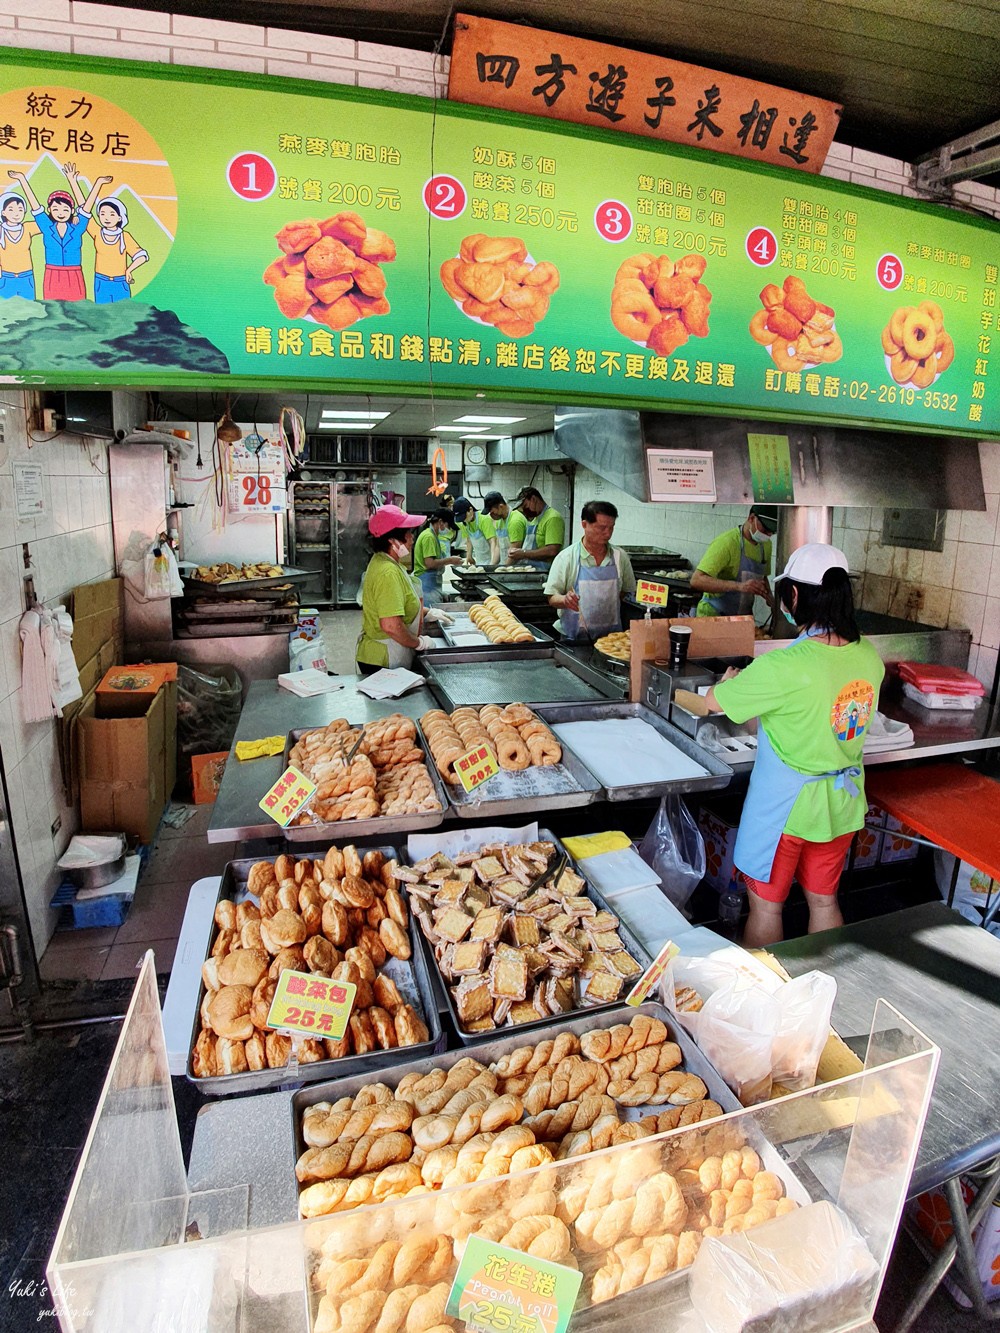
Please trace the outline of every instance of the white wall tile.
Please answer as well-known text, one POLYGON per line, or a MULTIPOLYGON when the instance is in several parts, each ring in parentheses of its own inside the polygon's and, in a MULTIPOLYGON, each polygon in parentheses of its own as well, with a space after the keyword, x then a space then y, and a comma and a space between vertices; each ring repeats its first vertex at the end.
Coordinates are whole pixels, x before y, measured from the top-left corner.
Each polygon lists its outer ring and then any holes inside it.
POLYGON ((1000 597, 987 597, 980 639, 981 644, 988 648, 1000 648, 1000 597))
POLYGON ((979 647, 977 655, 976 668, 969 667, 988 691, 992 689, 997 669, 998 655, 997 650, 984 647, 979 647))
POLYGON ((890 577, 893 570, 893 548, 882 545, 874 534, 870 534, 866 554, 866 571, 882 577, 890 577))
POLYGON ((989 588, 990 578, 991 557, 989 551, 982 546, 971 542, 959 542, 957 548, 953 586, 957 591, 986 594, 989 588))
POLYGON ((979 446, 980 461, 983 475, 984 491, 988 494, 995 494, 1000 493, 1000 441, 980 441, 979 446))
POLYGON ((924 591, 924 598, 920 613, 920 620, 926 624, 941 628, 945 628, 948 624, 951 602, 953 595, 952 590, 948 587, 925 584, 924 591))
POLYGON ((988 591, 990 596, 1000 596, 1000 544, 994 548, 992 558, 991 573, 988 591))
POLYGON ((979 643, 982 629, 986 602, 986 596, 977 594, 959 591, 955 591, 952 597, 949 615, 948 628, 966 628, 971 632, 973 643, 979 643))
POLYGON ((926 584, 951 589, 953 582, 958 546, 958 542, 945 540, 940 552, 928 551, 924 553, 923 578, 926 584))
POLYGON ((998 506, 1000 498, 997 494, 986 494, 986 511, 963 511, 961 519, 960 540, 993 545, 996 533, 998 506))
MULTIPOLYGON (((116 28, 141 28, 149 31, 170 32, 170 16, 168 12, 161 13, 118 6, 92 3, 87 0, 73 0, 73 19, 77 22, 116 28)), ((39 8, 33 4, 33 8, 39 8)))
POLYGON ((219 40, 229 40, 250 44, 263 45, 265 40, 265 29, 259 26, 174 14, 172 18, 172 31, 182 36, 187 35, 219 40))

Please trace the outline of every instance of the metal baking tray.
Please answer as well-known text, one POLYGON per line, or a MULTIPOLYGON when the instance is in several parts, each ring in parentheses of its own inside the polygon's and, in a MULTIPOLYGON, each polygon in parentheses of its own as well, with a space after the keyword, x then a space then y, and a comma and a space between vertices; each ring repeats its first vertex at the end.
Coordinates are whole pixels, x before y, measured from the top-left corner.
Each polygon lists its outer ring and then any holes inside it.
MULTIPOLYGON (((428 964, 433 970, 437 982, 443 994, 451 1021, 459 1040, 467 1047, 480 1047, 485 1043, 495 1040, 495 1032, 508 1032, 506 1027, 488 1032, 471 1034, 463 1032, 450 990, 438 967, 431 943, 424 939, 427 951, 428 964)), ((652 957, 631 931, 626 923, 590 881, 585 878, 585 893, 600 910, 606 911, 619 918, 617 932, 627 951, 645 970, 652 962, 652 957)), ((624 1000, 620 999, 604 1004, 582 1006, 568 1013, 575 1016, 601 1014, 622 1007, 624 1000)), ((533 1033, 562 1019, 549 1016, 518 1025, 508 1031, 518 1034, 533 1033)), ((567 855, 567 864, 578 874, 582 873, 573 858, 569 856, 560 840, 547 830, 539 830, 538 840, 552 842, 560 853, 567 855)), ((627 982, 622 989, 623 996, 628 989, 627 982)), ((411 906, 411 920, 415 918, 411 906)), ((407 893, 408 905, 411 896, 407 893)))
MULTIPOLYGON (((351 841, 368 837, 388 836, 400 832, 407 832, 437 827, 442 823, 450 807, 443 783, 422 736, 419 732, 415 742, 424 752, 424 764, 430 774, 435 793, 442 806, 441 810, 401 816, 378 816, 370 819, 329 822, 314 822, 288 826, 283 830, 286 841, 297 842, 326 838, 339 841, 351 841)), ((284 766, 288 767, 290 752, 300 737, 308 732, 323 729, 320 727, 295 728, 287 734, 283 758, 284 766)))
POLYGON ((296 622, 298 613, 298 602, 283 605, 277 601, 260 598, 243 598, 230 601, 222 599, 209 599, 195 602, 187 601, 179 603, 178 613, 192 620, 233 620, 261 617, 290 619, 293 626, 296 622))
POLYGON ((494 571, 489 576, 489 582, 501 591, 514 594, 521 593, 541 592, 548 576, 547 571, 538 570, 499 573, 494 571))
MULTIPOLYGON (((462 785, 443 784, 454 813, 463 818, 531 817, 540 810, 558 810, 589 805, 602 798, 602 787, 569 747, 563 746, 563 758, 561 764, 544 767, 533 766, 518 772, 502 771, 487 784, 469 794, 462 785)), ((418 728, 425 749, 430 749, 418 723, 418 728)))
POLYGON ((626 678, 630 677, 631 663, 630 659, 619 659, 599 649, 595 644, 592 652, 591 665, 597 669, 614 678, 626 678))
POLYGON ((601 783, 610 802, 653 798, 668 794, 681 794, 722 789, 728 785, 733 775, 732 769, 694 742, 692 738, 667 721, 659 714, 640 703, 623 703, 601 702, 593 704, 556 704, 539 706, 536 710, 541 718, 551 726, 572 721, 637 718, 645 722, 686 756, 706 770, 706 776, 609 787, 606 783, 601 783))
MULTIPOLYGON (((398 1062, 400 1048, 304 1064, 205 1078, 194 1077, 192 1066, 193 1049, 201 1028, 201 1008, 206 989, 202 983, 199 988, 186 1067, 187 1078, 207 1096, 220 1096, 267 1091, 292 1084, 300 1084, 339 1074, 363 1074, 398 1062)), ((430 1033, 429 1041, 402 1049, 414 1058, 423 1057, 433 1052, 442 1041, 442 1030, 428 961, 429 951, 411 912, 408 926, 412 955, 408 961, 389 958, 381 971, 395 981, 405 1000, 416 1008, 427 1025, 430 1033)), ((237 902, 258 899, 245 888, 250 870, 262 857, 229 862, 223 872, 217 902, 227 898, 237 902)), ((209 957, 217 928, 213 915, 205 947, 205 959, 209 957)), ((326 850, 303 850, 296 859, 322 859, 326 850)), ((377 848, 389 859, 399 859, 397 848, 385 846, 377 848)))
MULTIPOLYGON (((524 642, 518 643, 492 643, 483 634, 481 643, 471 644, 455 644, 454 637, 457 633, 474 632, 482 634, 470 620, 467 613, 450 613, 456 622, 452 626, 442 625, 441 630, 448 647, 454 651, 487 650, 499 651, 506 654, 513 650, 531 650, 532 644, 524 642)), ((536 644, 549 647, 553 641, 552 636, 532 625, 526 623, 525 627, 531 634, 536 644)))
POLYGON ((231 581, 222 583, 207 582, 190 576, 181 575, 184 586, 189 591, 212 595, 221 595, 246 591, 251 591, 278 586, 290 582, 302 582, 313 576, 314 572, 295 568, 288 567, 278 576, 259 579, 231 581))
POLYGON ((180 618, 178 625, 178 636, 189 639, 261 636, 288 635, 294 625, 268 620, 211 622, 206 620, 186 621, 180 618))
MULTIPOLYGON (((669 1036, 682 1050, 682 1069, 702 1079, 708 1090, 709 1098, 716 1101, 726 1113, 743 1109, 718 1072, 666 1007, 656 1002, 647 1002, 632 1009, 617 1005, 577 1013, 571 1018, 554 1018, 547 1021, 544 1034, 538 1034, 533 1024, 502 1030, 503 1036, 492 1034, 472 1050, 452 1050, 419 1060, 403 1059, 381 1074, 378 1079, 394 1089, 404 1076, 415 1068, 427 1073, 437 1069, 447 1071, 460 1060, 470 1055, 489 1067, 511 1051, 540 1039, 551 1039, 565 1031, 581 1036, 599 1026, 629 1021, 636 1013, 660 1019, 668 1026, 669 1036), (601 1024, 594 1024, 592 1015, 600 1012, 601 1024)), ((372 1082, 368 1076, 344 1075, 324 1084, 312 1084, 295 1092, 290 1100, 295 1161, 307 1149, 300 1130, 305 1109, 323 1101, 334 1102, 343 1097, 355 1096, 372 1082)), ((640 1107, 642 1113, 650 1113, 650 1108, 640 1107)))
POLYGON ((460 706, 494 703, 503 704, 520 701, 530 703, 598 700, 601 695, 567 668, 557 664, 554 659, 554 644, 539 650, 529 646, 525 652, 517 653, 518 644, 500 658, 491 646, 487 649, 452 649, 433 653, 423 658, 423 668, 431 688, 441 703, 450 710, 460 706))

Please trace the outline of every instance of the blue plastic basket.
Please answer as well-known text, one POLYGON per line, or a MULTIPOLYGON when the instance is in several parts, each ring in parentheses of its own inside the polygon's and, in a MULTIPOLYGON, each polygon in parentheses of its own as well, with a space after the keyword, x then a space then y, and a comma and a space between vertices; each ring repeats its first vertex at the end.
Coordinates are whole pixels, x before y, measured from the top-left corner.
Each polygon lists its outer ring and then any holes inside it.
POLYGON ((54 908, 61 909, 59 928, 73 930, 121 926, 127 918, 133 899, 132 895, 109 895, 81 901, 76 898, 76 887, 68 881, 62 881, 50 904, 54 908))

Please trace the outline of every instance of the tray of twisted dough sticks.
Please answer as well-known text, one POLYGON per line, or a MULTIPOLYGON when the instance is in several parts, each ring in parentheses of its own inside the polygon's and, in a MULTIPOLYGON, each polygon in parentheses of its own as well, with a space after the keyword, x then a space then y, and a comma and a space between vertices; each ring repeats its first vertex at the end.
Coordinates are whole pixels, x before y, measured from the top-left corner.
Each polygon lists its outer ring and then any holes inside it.
POLYGON ((570 748, 560 743, 547 725, 528 706, 518 703, 503 707, 496 705, 458 707, 450 715, 441 709, 430 710, 419 719, 419 734, 437 769, 455 813, 463 818, 530 816, 536 812, 589 805, 602 797, 602 786, 570 748), (481 786, 467 792, 454 770, 454 759, 480 745, 486 745, 498 759, 501 771, 481 786))
POLYGON ((345 847, 268 859, 231 861, 225 868, 206 949, 186 1075, 210 1096, 263 1091, 341 1073, 363 1073, 410 1056, 429 1054, 444 1042, 425 948, 394 874, 397 853, 394 848, 359 849, 345 847), (347 1032, 339 1042, 317 1037, 296 1042, 265 1024, 280 973, 286 969, 351 981, 359 987, 347 1032))
POLYGON ((318 785, 311 805, 284 831, 288 841, 313 841, 318 837, 378 837, 440 826, 449 804, 440 774, 428 755, 414 720, 396 712, 359 728, 340 718, 318 728, 294 729, 287 734, 284 758, 285 766, 292 764, 318 785))
POLYGON ((669 1300, 669 1283, 683 1278, 705 1236, 742 1231, 793 1211, 810 1198, 790 1168, 756 1129, 724 1115, 740 1108, 720 1077, 662 1006, 651 1003, 605 1016, 601 1026, 586 1016, 555 1024, 532 1042, 515 1033, 468 1054, 451 1052, 381 1072, 378 1083, 358 1077, 308 1087, 290 1099, 300 1217, 325 1219, 310 1233, 309 1290, 314 1329, 458 1329, 446 1314, 447 1299, 466 1240, 471 1234, 582 1271, 583 1281, 573 1323, 603 1328, 604 1303, 652 1284, 669 1300))

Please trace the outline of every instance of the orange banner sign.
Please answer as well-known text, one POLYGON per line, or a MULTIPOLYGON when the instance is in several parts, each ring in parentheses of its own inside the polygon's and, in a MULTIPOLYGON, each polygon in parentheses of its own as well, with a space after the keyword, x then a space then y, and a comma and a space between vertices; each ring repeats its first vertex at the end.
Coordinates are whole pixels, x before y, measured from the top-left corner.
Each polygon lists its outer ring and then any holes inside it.
POLYGON ((621 131, 815 173, 821 170, 837 128, 842 107, 832 102, 671 59, 494 20, 460 14, 456 16, 448 89, 450 100, 621 131))

